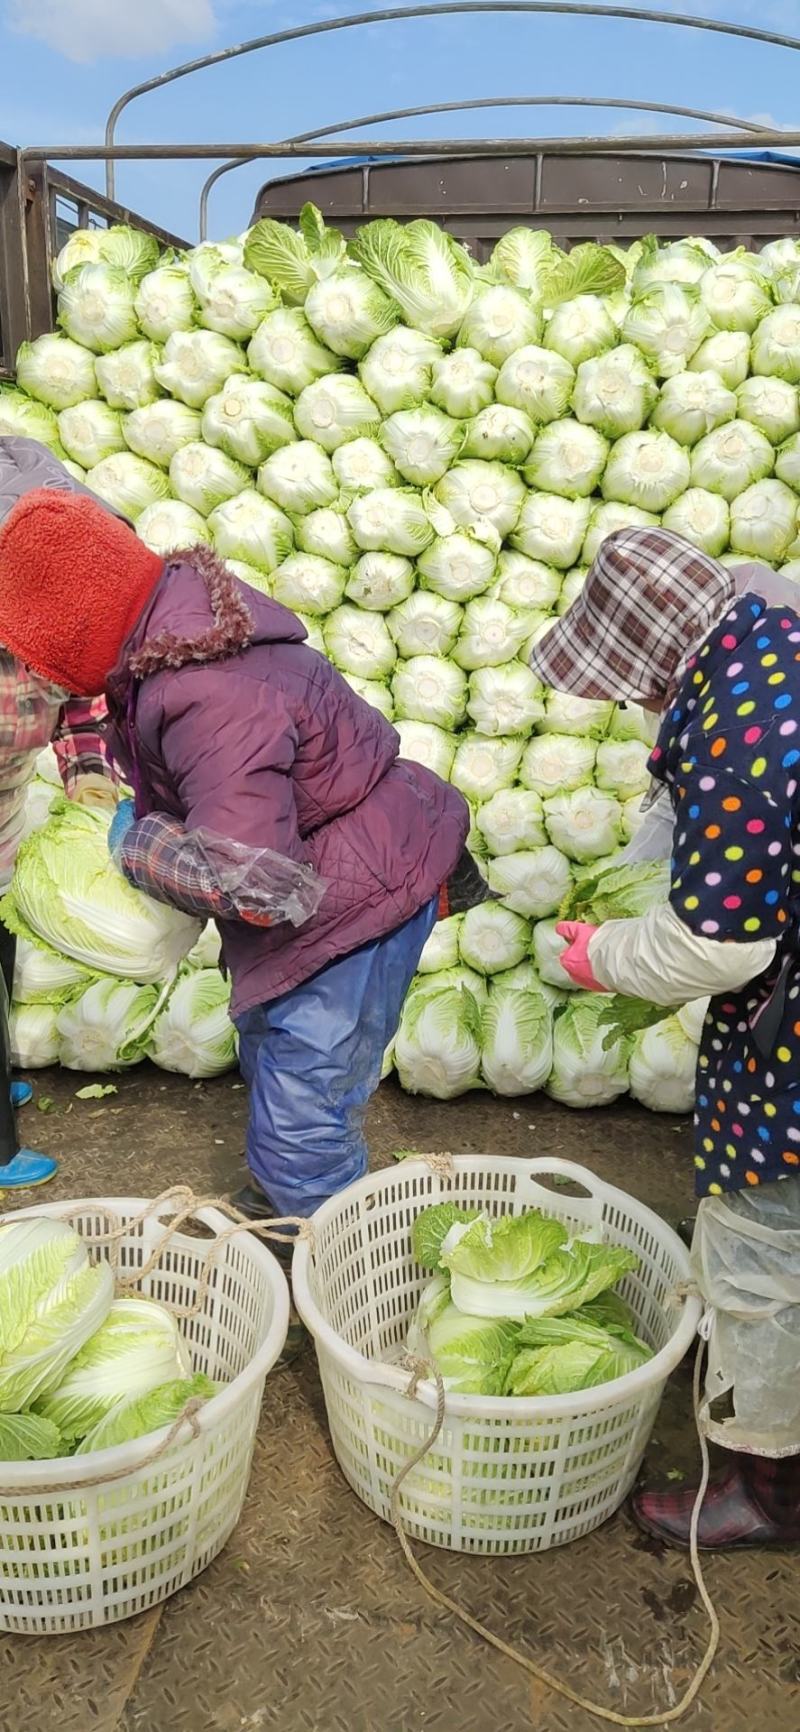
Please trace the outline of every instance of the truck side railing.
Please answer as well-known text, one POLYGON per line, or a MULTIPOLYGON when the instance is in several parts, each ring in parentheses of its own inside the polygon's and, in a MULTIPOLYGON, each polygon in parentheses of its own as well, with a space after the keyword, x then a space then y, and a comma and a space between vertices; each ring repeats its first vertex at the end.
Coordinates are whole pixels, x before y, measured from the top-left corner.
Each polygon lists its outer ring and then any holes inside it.
POLYGON ((45 159, 27 161, 24 154, 0 142, 0 378, 12 376, 14 358, 21 343, 53 328, 54 308, 52 285, 52 263, 69 235, 79 228, 104 228, 120 222, 154 233, 165 246, 183 247, 186 242, 49 165, 45 159))
MULTIPOLYGON (((763 124, 712 111, 671 104, 615 96, 599 97, 560 95, 505 95, 429 104, 382 111, 359 117, 354 117, 292 135, 291 142, 297 144, 332 138, 338 134, 396 121, 442 114, 515 108, 574 107, 643 112, 700 120, 719 126, 738 127, 743 133, 761 134, 768 130, 763 124)), ((208 239, 208 208, 211 191, 221 178, 239 168, 251 165, 254 159, 244 158, 224 162, 216 167, 204 182, 200 196, 198 229, 200 242, 208 239)))

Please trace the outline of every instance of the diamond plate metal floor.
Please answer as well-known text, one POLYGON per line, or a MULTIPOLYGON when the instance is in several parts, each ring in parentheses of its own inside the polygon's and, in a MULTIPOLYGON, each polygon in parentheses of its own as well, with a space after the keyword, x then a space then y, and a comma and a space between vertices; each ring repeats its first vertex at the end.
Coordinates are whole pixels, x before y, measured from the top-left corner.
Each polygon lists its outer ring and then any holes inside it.
MULTIPOLYGON (((538 1686, 431 1603, 407 1572, 392 1532, 363 1508, 344 1483, 329 1450, 312 1350, 269 1380, 255 1465, 243 1521, 226 1551, 189 1590, 135 1622, 71 1638, 0 1639, 0 1732, 526 1732, 594 1732, 603 1724, 538 1686)), ((572 1548, 531 1559, 479 1560, 426 1551, 424 1561, 435 1581, 511 1641, 579 1689, 624 1713, 655 1713, 681 1694, 705 1638, 686 1559, 649 1548, 623 1515, 572 1548)), ((60 1194, 152 1194, 172 1183, 189 1182, 204 1193, 227 1190, 237 1177, 245 1113, 245 1091, 230 1081, 196 1086, 144 1069, 119 1080, 119 1094, 101 1105, 73 1099, 81 1080, 47 1076, 37 1085, 57 1109, 25 1123, 30 1137, 63 1156, 60 1194)), ((371 1140, 377 1162, 400 1146, 567 1154, 579 1158, 674 1219, 690 1204, 687 1126, 628 1107, 578 1118, 545 1102, 502 1103, 476 1097, 445 1106, 409 1100, 391 1085, 382 1091, 372 1117, 371 1140)), ((710 1560, 707 1575, 724 1624, 721 1653, 700 1704, 681 1722, 686 1732, 795 1732, 800 1726, 797 1564, 792 1555, 752 1554, 710 1560)), ((651 1478, 692 1471, 694 1460, 688 1373, 674 1380, 657 1426, 648 1466, 651 1478)))

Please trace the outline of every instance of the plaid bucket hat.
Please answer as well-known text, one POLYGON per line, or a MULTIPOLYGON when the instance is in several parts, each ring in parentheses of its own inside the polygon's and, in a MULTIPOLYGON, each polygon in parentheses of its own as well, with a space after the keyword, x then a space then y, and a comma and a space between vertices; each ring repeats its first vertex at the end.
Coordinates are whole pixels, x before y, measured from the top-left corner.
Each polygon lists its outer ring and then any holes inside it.
POLYGON ((735 585, 732 572, 676 534, 656 527, 624 529, 613 533, 602 542, 579 597, 533 649, 529 666, 545 685, 587 699, 613 698, 619 701, 663 700, 673 691, 686 658, 706 637, 734 599, 735 585))

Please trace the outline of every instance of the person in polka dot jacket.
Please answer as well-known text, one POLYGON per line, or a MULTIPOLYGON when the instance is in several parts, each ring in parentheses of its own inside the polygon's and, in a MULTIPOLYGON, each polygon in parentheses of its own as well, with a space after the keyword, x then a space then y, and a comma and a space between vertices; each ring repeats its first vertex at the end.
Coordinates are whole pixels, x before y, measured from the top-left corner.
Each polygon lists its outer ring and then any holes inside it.
MULTIPOLYGON (((619 992, 669 1007, 710 996, 699 1057, 695 1122, 696 1187, 701 1199, 693 1244, 693 1268, 706 1301, 709 1348, 703 1421, 707 1434, 728 1449, 727 1467, 710 1489, 701 1511, 699 1541, 705 1548, 800 1543, 800 588, 759 566, 725 567, 674 534, 654 528, 621 530, 604 541, 578 600, 535 647, 530 665, 546 684, 588 699, 634 700, 661 717, 649 771, 673 813, 670 897, 643 916, 604 924, 563 923, 563 967, 584 990, 619 992)), ((643 1527, 670 1543, 687 1544, 694 1492, 639 1493, 633 1509, 643 1527)))

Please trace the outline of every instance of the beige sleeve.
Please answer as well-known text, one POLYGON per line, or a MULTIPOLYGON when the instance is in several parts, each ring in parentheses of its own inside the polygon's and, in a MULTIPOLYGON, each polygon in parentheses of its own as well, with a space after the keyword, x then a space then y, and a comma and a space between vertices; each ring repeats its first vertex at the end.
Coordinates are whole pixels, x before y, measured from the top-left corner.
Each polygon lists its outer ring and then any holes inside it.
POLYGON ((658 904, 641 917, 606 922, 589 940, 588 957, 598 982, 608 990, 667 1006, 678 1006, 700 997, 739 990, 769 966, 776 948, 773 939, 747 943, 725 943, 694 935, 679 919, 668 902, 658 904))

